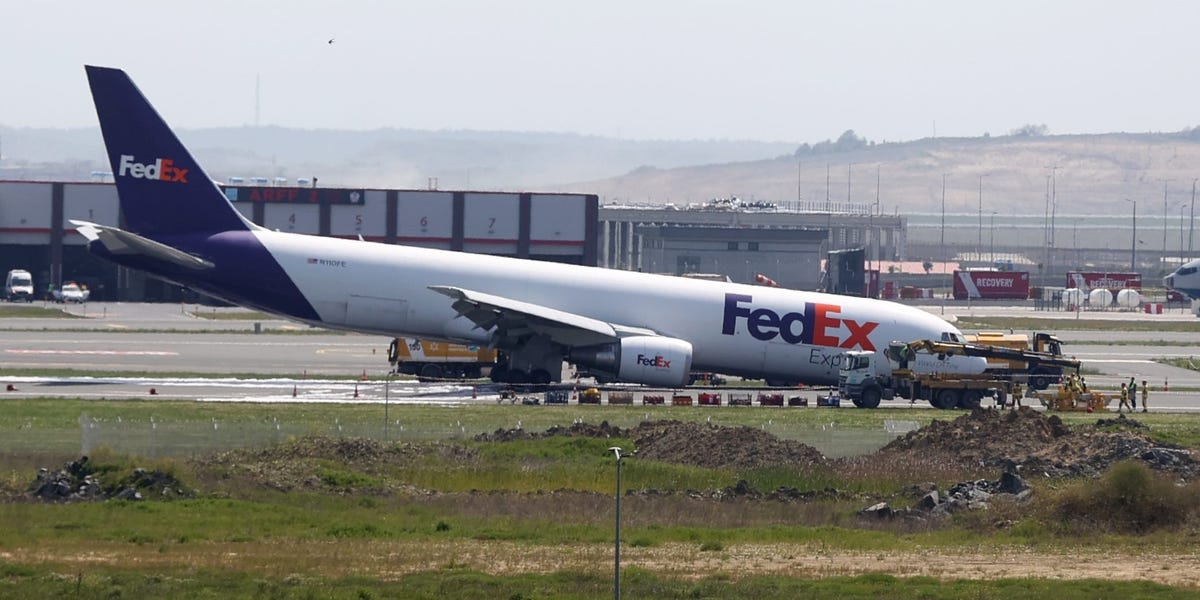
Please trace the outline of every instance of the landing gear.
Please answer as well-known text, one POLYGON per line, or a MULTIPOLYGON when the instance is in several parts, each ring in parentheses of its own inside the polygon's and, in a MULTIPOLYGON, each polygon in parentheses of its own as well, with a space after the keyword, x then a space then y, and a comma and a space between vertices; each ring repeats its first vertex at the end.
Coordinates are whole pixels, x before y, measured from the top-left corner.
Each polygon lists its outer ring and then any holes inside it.
POLYGON ((497 383, 508 383, 509 371, 505 366, 497 364, 493 366, 489 376, 492 382, 497 383))
POLYGON ((549 384, 551 382, 552 378, 551 374, 546 369, 537 369, 530 373, 528 379, 531 384, 542 386, 549 384))

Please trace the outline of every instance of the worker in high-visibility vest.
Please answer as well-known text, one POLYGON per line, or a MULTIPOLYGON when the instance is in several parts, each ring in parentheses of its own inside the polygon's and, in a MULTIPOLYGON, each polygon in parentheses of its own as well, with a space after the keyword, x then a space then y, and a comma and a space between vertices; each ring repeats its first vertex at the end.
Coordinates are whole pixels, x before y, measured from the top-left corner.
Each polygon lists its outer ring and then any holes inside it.
POLYGON ((1141 384, 1141 389, 1142 411, 1144 413, 1148 412, 1148 399, 1149 389, 1147 381, 1143 380, 1141 384))
POLYGON ((1132 412, 1129 405, 1129 393, 1128 384, 1122 381, 1121 385, 1118 412, 1122 413, 1124 409, 1128 409, 1132 412))

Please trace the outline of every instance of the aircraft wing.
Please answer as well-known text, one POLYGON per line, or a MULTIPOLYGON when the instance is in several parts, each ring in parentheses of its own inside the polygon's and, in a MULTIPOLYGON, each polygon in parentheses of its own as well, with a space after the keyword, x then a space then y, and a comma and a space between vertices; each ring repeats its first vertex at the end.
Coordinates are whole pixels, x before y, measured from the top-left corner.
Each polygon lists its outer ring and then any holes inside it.
POLYGON ((117 228, 71 219, 71 223, 89 242, 99 240, 112 255, 137 255, 144 256, 186 268, 196 270, 210 269, 214 267, 213 263, 174 248, 117 228))
POLYGON ((494 338, 495 346, 504 347, 508 341, 514 343, 528 335, 537 334, 544 335, 554 342, 569 347, 580 347, 611 343, 626 335, 660 335, 656 332, 640 328, 619 325, 540 305, 504 297, 451 286, 429 286, 429 289, 452 298, 454 302, 452 306, 459 315, 468 319, 478 327, 485 330, 495 328, 494 338))

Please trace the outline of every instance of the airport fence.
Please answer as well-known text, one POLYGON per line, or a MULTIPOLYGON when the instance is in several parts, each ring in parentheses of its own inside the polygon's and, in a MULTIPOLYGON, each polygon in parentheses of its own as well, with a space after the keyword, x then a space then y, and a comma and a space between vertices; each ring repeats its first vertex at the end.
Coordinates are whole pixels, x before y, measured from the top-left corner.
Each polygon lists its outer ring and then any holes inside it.
MULTIPOLYGON (((148 457, 196 457, 234 449, 264 448, 301 436, 318 436, 373 439, 379 441, 415 441, 469 439, 485 431, 476 431, 454 424, 413 427, 398 421, 386 423, 344 423, 337 420, 323 426, 315 426, 311 423, 300 424, 279 420, 248 422, 223 422, 216 420, 205 422, 161 422, 153 420, 97 419, 83 415, 80 419, 80 452, 86 454, 102 446, 117 452, 148 457)), ((767 421, 760 428, 782 439, 797 441, 812 446, 831 458, 869 454, 919 425, 914 421, 886 421, 883 429, 842 428, 832 423, 818 427, 777 424, 767 421)), ((610 423, 620 427, 635 427, 639 421, 634 417, 627 423, 610 423)))

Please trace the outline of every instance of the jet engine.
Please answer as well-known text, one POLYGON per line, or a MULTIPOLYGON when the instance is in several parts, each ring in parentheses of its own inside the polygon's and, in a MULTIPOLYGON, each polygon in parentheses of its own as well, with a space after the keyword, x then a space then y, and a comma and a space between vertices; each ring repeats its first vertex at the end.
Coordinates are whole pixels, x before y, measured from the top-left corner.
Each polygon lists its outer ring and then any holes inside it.
POLYGON ((692 346, 689 342, 674 338, 651 336, 633 336, 621 338, 618 342, 572 349, 568 355, 570 362, 609 373, 619 380, 628 382, 667 387, 681 387, 687 384, 692 360, 692 346))

